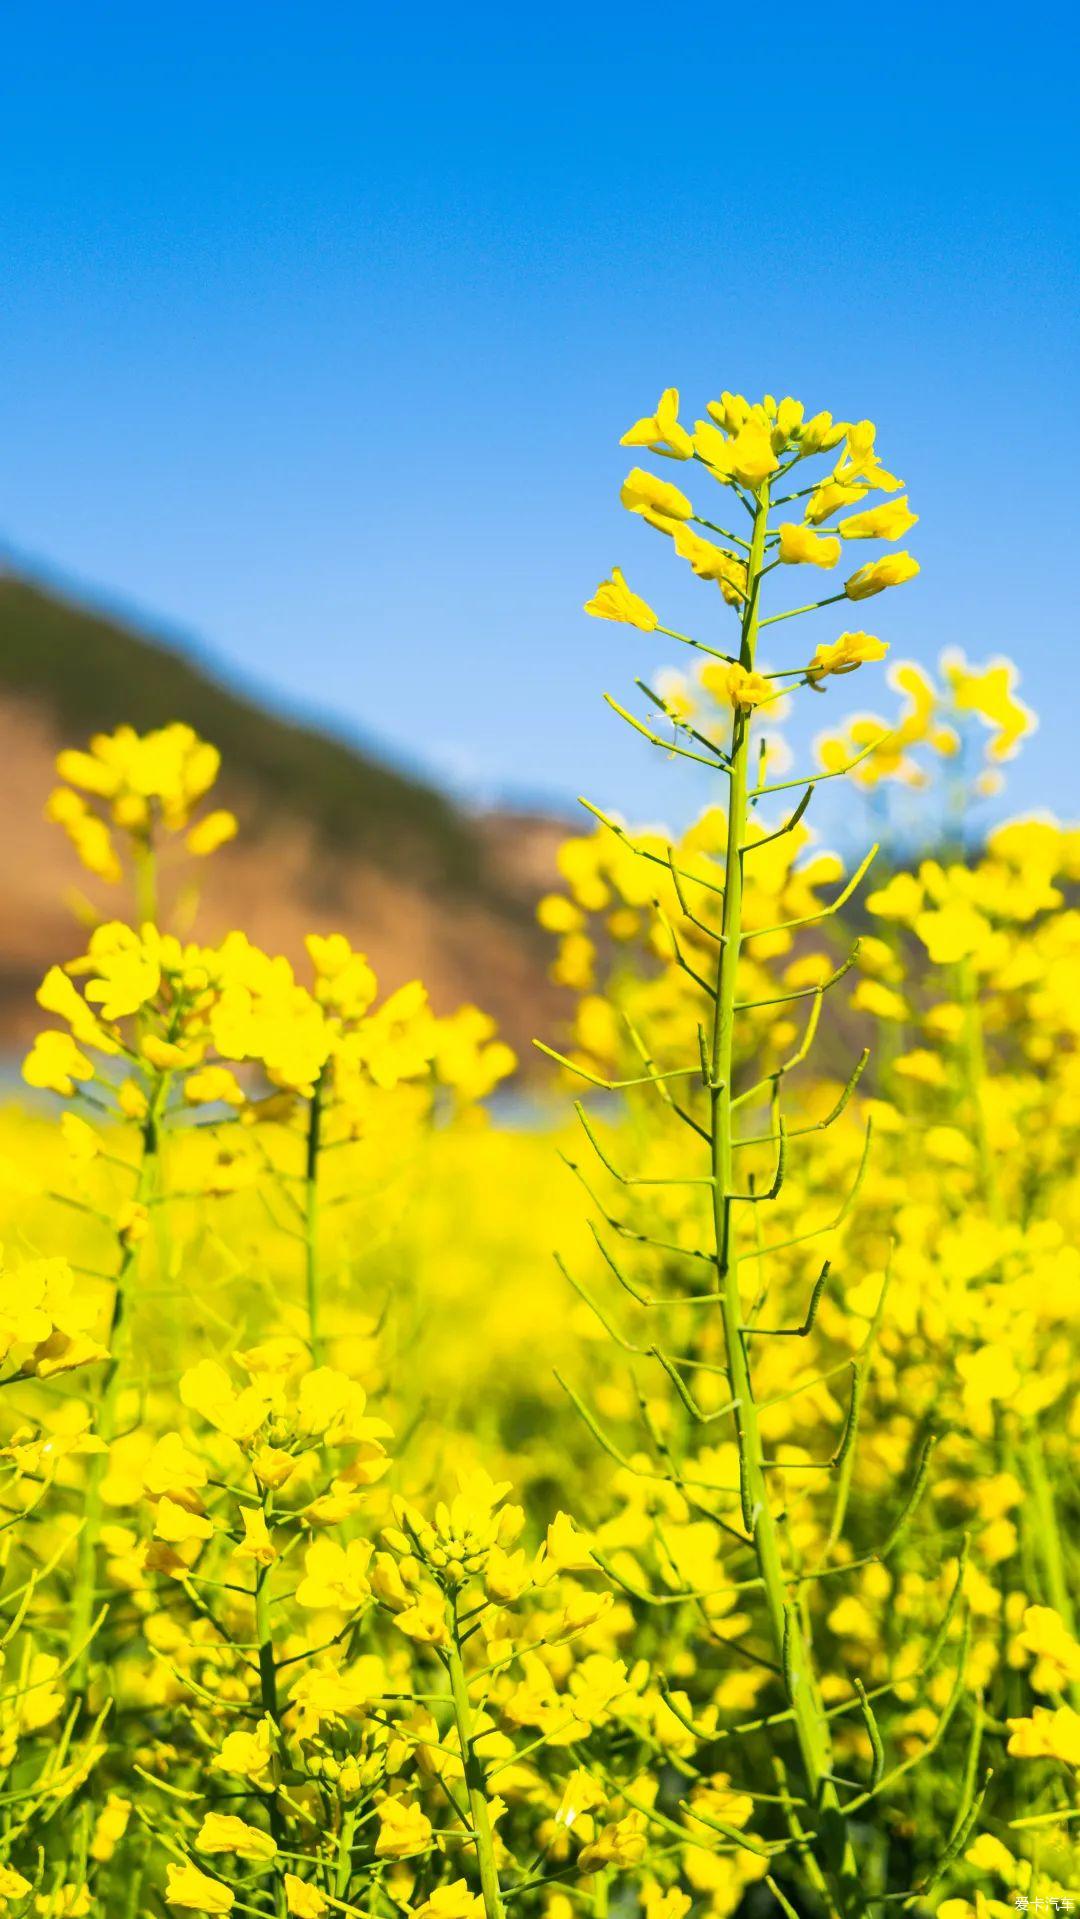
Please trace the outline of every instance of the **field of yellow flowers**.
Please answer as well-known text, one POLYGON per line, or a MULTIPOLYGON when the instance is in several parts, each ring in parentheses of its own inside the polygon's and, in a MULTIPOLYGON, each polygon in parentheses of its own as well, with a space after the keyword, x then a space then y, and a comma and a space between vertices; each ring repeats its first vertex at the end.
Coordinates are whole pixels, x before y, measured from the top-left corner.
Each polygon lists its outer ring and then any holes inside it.
POLYGON ((557 1121, 507 1130, 489 1101, 518 1064, 480 1009, 436 1017, 419 982, 384 996, 366 960, 330 927, 312 930, 302 974, 235 931, 213 948, 175 918, 191 869, 238 830, 212 799, 219 756, 183 725, 114 733, 62 754, 48 811, 94 877, 101 908, 40 984, 41 1030, 22 1068, 34 1097, 1 1117, 0 1915, 152 1919, 183 1913, 379 1919, 851 1919, 893 1908, 954 1918, 1067 1909, 1080 1894, 1080 1653, 1074 1595, 1080 1524, 1073 1352, 1079 1261, 1080 835, 1041 817, 969 831, 969 815, 1033 725, 1007 663, 886 667, 897 712, 850 713, 842 694, 886 659, 888 640, 843 623, 919 571, 899 542, 918 519, 876 451, 874 427, 724 393, 689 430, 671 389, 623 438, 636 460, 621 499, 704 583, 698 632, 673 632, 615 569, 585 610, 625 626, 632 674, 663 636, 690 661, 610 705, 664 756, 709 769, 716 801, 677 841, 601 812, 561 852, 562 888, 541 902, 556 976, 576 996, 572 1031, 537 1035, 557 1121), (943 793, 939 856, 907 860, 890 841, 843 867, 811 830, 819 788, 842 781, 869 840, 896 792, 943 793), (796 700, 828 715, 810 771, 792 768, 783 723, 796 700))

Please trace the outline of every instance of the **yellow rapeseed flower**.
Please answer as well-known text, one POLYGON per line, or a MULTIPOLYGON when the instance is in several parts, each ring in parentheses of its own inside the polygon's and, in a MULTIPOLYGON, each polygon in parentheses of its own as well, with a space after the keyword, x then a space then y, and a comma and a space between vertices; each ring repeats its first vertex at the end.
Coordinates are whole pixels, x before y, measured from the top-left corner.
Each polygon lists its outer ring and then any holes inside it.
POLYGON ((849 599, 860 600, 874 595, 888 588, 905 582, 915 577, 921 570, 918 562, 906 551, 886 555, 859 568, 845 583, 844 591, 849 599))
POLYGON ((75 1081, 90 1081, 94 1076, 94 1065, 79 1048, 70 1034, 47 1030, 38 1035, 22 1066, 23 1077, 31 1087, 55 1092, 65 1097, 71 1097, 75 1091, 75 1081))
POLYGON ((211 1854, 230 1852, 244 1859, 259 1862, 269 1861, 277 1855, 277 1845, 271 1835, 249 1824, 238 1816, 210 1812, 205 1815, 195 1842, 196 1847, 200 1852, 211 1854))
POLYGON ((840 544, 836 538, 824 538, 814 532, 809 525, 787 522, 780 525, 778 555, 781 562, 787 564, 811 563, 825 570, 835 566, 840 554, 840 544))
POLYGON ((226 809, 217 809, 203 817, 186 835, 185 844, 189 852, 197 857, 207 857, 234 838, 238 831, 238 823, 234 814, 226 809))
POLYGON ((701 683, 719 702, 736 710, 748 710, 774 697, 774 689, 763 676, 736 663, 724 664, 709 662, 702 670, 701 683))
POLYGON ((234 1895, 226 1886, 202 1873, 190 1861, 179 1866, 171 1862, 167 1866, 166 1904, 205 1915, 231 1914, 234 1904, 234 1895))
POLYGON ((283 1877, 287 1911, 292 1919, 322 1919, 331 1910, 326 1900, 315 1885, 303 1880, 291 1872, 286 1872, 283 1877))
POLYGON ((679 391, 672 388, 664 390, 654 414, 638 420, 621 438, 620 445, 631 447, 642 446, 665 456, 684 460, 693 457, 693 443, 690 435, 678 424, 679 391))
POLYGON ((378 1809, 379 1831, 375 1846, 375 1857, 401 1859, 426 1850, 432 1835, 431 1823, 417 1804, 405 1802, 395 1797, 384 1798, 378 1809))
POLYGON ((620 494, 621 502, 629 511, 639 515, 662 532, 671 533, 676 523, 687 521, 693 516, 693 508, 688 498, 675 485, 660 480, 644 469, 633 468, 624 482, 620 494))
POLYGON ((335 1541, 320 1538, 306 1549, 304 1560, 305 1574, 296 1591, 297 1604, 307 1609, 332 1610, 353 1613, 371 1596, 372 1589, 368 1574, 372 1556, 372 1547, 369 1541, 353 1540, 344 1546, 335 1541))
POLYGON ((888 653, 888 643, 863 631, 843 632, 834 643, 820 643, 806 671, 806 677, 813 685, 829 675, 842 675, 855 671, 861 664, 878 662, 888 653))
POLYGON ((1073 1768, 1080 1768, 1080 1714, 1068 1705, 1063 1705, 1054 1710, 1037 1706, 1030 1717, 1010 1718, 1007 1722, 1010 1732, 1007 1750, 1010 1754, 1024 1758, 1049 1758, 1059 1760, 1073 1768))
POLYGON ((839 522, 835 531, 844 539, 881 538, 890 540, 902 537, 917 523, 919 516, 910 511, 906 495, 897 500, 884 503, 839 522))
POLYGON ((461 1878, 444 1885, 436 1887, 426 1899, 411 1909, 411 1919, 482 1919, 485 1910, 482 1896, 472 1891, 465 1879, 461 1878))
POLYGON ((673 542, 677 553, 688 562, 697 577, 719 583, 729 604, 738 605, 745 600, 747 574, 746 565, 733 553, 697 535, 689 526, 684 524, 674 527, 673 542))
POLYGON ((592 599, 585 603, 584 610, 592 616, 616 622, 627 623, 647 632, 655 630, 658 624, 657 615, 645 601, 629 589, 620 568, 613 568, 611 578, 598 586, 592 599))

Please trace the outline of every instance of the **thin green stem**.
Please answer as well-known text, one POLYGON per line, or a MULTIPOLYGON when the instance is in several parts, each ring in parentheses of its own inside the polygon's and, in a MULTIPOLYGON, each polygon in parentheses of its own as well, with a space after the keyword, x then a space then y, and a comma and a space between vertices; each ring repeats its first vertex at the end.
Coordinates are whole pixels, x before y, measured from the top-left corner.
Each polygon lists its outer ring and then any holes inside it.
MULTIPOLYGON (((91 1651, 89 1631, 97 1600, 100 1534, 104 1513, 103 1490, 109 1462, 108 1452, 90 1456, 83 1514, 70 1609, 68 1650, 77 1654, 72 1673, 72 1689, 77 1693, 85 1689, 91 1651)), ((95 1433, 108 1446, 115 1436, 117 1403, 123 1379, 123 1357, 131 1329, 127 1297, 139 1258, 139 1238, 130 1229, 121 1243, 120 1264, 115 1278, 107 1339, 109 1356, 98 1379, 92 1409, 95 1433)), ((163 1073, 155 1082, 140 1133, 141 1147, 134 1201, 136 1207, 148 1207, 155 1196, 158 1181, 160 1128, 171 1076, 163 1073)))
POLYGON ((835 604, 847 597, 846 593, 841 592, 812 603, 773 615, 759 623, 761 627, 768 626, 775 623, 820 609, 831 604, 835 604))
MULTIPOLYGON (((831 1737, 798 1611, 789 1601, 790 1580, 783 1563, 778 1526, 766 1480, 763 1449, 743 1323, 735 1226, 737 1200, 732 1197, 735 1136, 732 1093, 736 1007, 736 984, 742 936, 743 865, 747 832, 750 716, 737 711, 733 723, 722 936, 717 965, 710 1061, 711 1202, 717 1279, 738 1446, 743 1524, 752 1539, 763 1590, 773 1653, 784 1675, 809 1798, 816 1808, 822 1860, 840 1913, 855 1914, 861 1906, 854 1857, 834 1785, 831 1737)), ((768 483, 759 489, 748 570, 749 593, 742 624, 740 661, 748 671, 754 667, 760 619, 759 596, 769 508, 768 483)))
POLYGON ((455 1602, 448 1598, 446 1608, 448 1644, 441 1650, 450 1682, 455 1722, 463 1760, 473 1838, 476 1848, 486 1919, 504 1919, 504 1907, 495 1856, 494 1841, 487 1796, 485 1768, 476 1748, 473 1735, 473 1714, 463 1662, 460 1626, 455 1602))
POLYGON ((319 1256, 319 1195, 318 1178, 321 1137, 323 1081, 321 1074, 315 1084, 310 1102, 306 1146, 304 1184, 304 1233, 306 1294, 309 1331, 309 1344, 313 1366, 321 1365, 323 1357, 323 1345, 321 1321, 321 1274, 319 1256))
MULTIPOLYGON (((1077 1625, 1068 1577, 1062 1553, 1062 1530, 1046 1465, 1041 1434, 1037 1427, 1022 1446, 1024 1473, 1033 1499, 1035 1524, 1032 1530, 1048 1603, 1055 1609, 1070 1634, 1075 1638, 1077 1625)), ((1074 1709, 1080 1709, 1080 1683, 1073 1682, 1064 1689, 1074 1709)))
MULTIPOLYGON (((269 1566, 259 1566, 256 1573, 254 1599, 255 1611, 255 1637, 257 1642, 260 1685, 260 1701, 264 1712, 277 1728, 279 1719, 279 1705, 277 1685, 277 1664, 274 1645, 269 1584, 269 1566)), ((276 1792, 272 1787, 265 1797, 272 1837, 280 1850, 286 1837, 282 1815, 276 1792)), ((287 1912, 284 1884, 281 1874, 274 1868, 274 1889, 275 1911, 283 1919, 287 1912)), ((269 1519, 269 1509, 264 1499, 264 1513, 269 1519)))

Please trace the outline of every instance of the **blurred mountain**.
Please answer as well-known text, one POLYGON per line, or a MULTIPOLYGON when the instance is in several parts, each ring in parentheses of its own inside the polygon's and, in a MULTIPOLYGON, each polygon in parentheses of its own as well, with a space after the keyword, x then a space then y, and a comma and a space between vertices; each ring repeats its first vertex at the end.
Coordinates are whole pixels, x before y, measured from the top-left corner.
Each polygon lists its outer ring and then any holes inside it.
POLYGON ((83 874, 62 832, 42 818, 57 750, 127 721, 141 732, 174 720, 186 721, 223 752, 218 795, 240 818, 240 837, 207 862, 194 863, 200 887, 197 905, 177 890, 177 908, 209 942, 236 925, 262 946, 301 963, 303 933, 341 931, 370 956, 385 990, 419 976, 441 1012, 471 1000, 493 1013, 527 1065, 532 1035, 551 1034, 568 1009, 564 997, 546 978, 551 942, 535 927, 535 901, 554 881, 556 848, 568 829, 565 820, 508 811, 468 813, 437 789, 329 733, 280 718, 219 681, 192 656, 25 578, 0 576, 0 750, 5 818, 0 840, 0 1047, 21 1041, 39 1019, 32 995, 48 963, 79 951, 81 934, 71 915, 72 900, 86 894, 104 916, 126 911, 117 894, 83 874))

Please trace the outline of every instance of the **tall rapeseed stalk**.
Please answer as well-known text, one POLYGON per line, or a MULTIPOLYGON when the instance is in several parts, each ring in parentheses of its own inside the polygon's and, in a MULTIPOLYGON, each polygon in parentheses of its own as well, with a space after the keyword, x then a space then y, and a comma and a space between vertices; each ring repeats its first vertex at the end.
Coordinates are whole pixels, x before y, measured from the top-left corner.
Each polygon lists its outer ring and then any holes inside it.
MULTIPOLYGON (((677 898, 681 935, 656 904, 678 966, 695 982, 705 1018, 686 1038, 693 1063, 656 1066, 648 1040, 634 1039, 645 1070, 631 1080, 601 1081, 576 1061, 562 1062, 612 1090, 633 1084, 650 1086, 692 1137, 696 1168, 668 1176, 630 1176, 612 1164, 582 1108, 582 1125, 607 1170, 628 1189, 695 1189, 707 1196, 707 1247, 688 1254, 712 1279, 685 1296, 696 1308, 712 1302, 721 1322, 725 1404, 705 1413, 690 1391, 684 1375, 705 1362, 700 1337, 686 1355, 651 1346, 691 1420, 702 1427, 730 1418, 737 1452, 739 1525, 717 1517, 726 1539, 751 1561, 736 1585, 756 1598, 765 1651, 749 1655, 775 1673, 785 1704, 762 1723, 793 1733, 797 1769, 780 1789, 790 1811, 790 1848, 800 1873, 835 1915, 861 1912, 869 1890, 858 1857, 858 1827, 866 1806, 889 1781, 872 1703, 857 1689, 844 1704, 862 1715, 874 1753, 870 1784, 845 1794, 834 1753, 835 1708, 825 1704, 806 1600, 810 1581, 841 1569, 829 1563, 843 1525, 869 1354, 880 1322, 880 1307, 851 1367, 851 1404, 831 1460, 820 1463, 835 1487, 833 1520, 818 1565, 806 1566, 793 1546, 781 1485, 785 1461, 767 1456, 753 1353, 759 1341, 810 1336, 829 1273, 825 1262, 797 1325, 772 1327, 759 1319, 765 1290, 759 1279, 771 1255, 815 1236, 813 1228, 768 1244, 758 1230, 759 1210, 780 1194, 791 1143, 840 1117, 867 1060, 861 1057, 827 1120, 794 1127, 783 1117, 783 1076, 808 1050, 746 1086, 744 1030, 765 1007, 811 1001, 811 1035, 824 995, 854 963, 854 951, 815 984, 751 997, 749 983, 760 977, 751 942, 796 933, 832 916, 850 896, 868 861, 832 904, 769 927, 745 919, 746 876, 758 851, 796 832, 821 782, 843 777, 878 741, 844 764, 799 780, 769 781, 767 743, 755 760, 753 735, 759 718, 787 691, 821 692, 825 682, 885 656, 886 644, 864 631, 844 631, 797 665, 768 671, 759 656, 763 635, 772 625, 865 599, 915 576, 919 565, 905 552, 886 553, 851 572, 841 589, 805 604, 765 612, 766 582, 783 566, 835 567, 847 541, 899 539, 916 521, 903 496, 832 521, 876 490, 896 496, 902 484, 883 468, 874 449, 874 426, 811 418, 792 400, 754 404, 726 393, 692 434, 680 425, 674 390, 622 442, 696 465, 747 523, 740 533, 717 524, 717 508, 697 511, 683 490, 636 467, 621 490, 624 505, 666 536, 700 579, 718 585, 737 629, 731 648, 671 631, 615 570, 585 610, 646 632, 662 631, 706 657, 701 682, 728 715, 725 732, 694 722, 687 706, 637 682, 661 719, 645 724, 611 701, 622 718, 664 753, 708 767, 727 783, 723 872, 698 859, 688 864, 596 813, 632 853, 662 869, 677 898), (756 819, 759 803, 803 788, 787 819, 765 830, 756 819), (755 1180, 739 1153, 748 1146, 772 1152, 772 1172, 755 1180), (766 1132, 739 1131, 744 1112, 769 1096, 766 1132), (840 449, 827 471, 800 485, 805 462, 840 449)), ((877 1553, 892 1549, 924 1488, 930 1442, 915 1460, 911 1488, 877 1553)), ((647 1425, 668 1477, 685 1493, 695 1483, 641 1401, 647 1425)), ((631 1239, 658 1250, 667 1265, 681 1250, 637 1213, 631 1239)), ((665 1302, 630 1287, 647 1308, 665 1302)), ((957 1829, 970 1820, 974 1782, 957 1829)), ((696 1494, 694 1511, 710 1511, 696 1494)))

